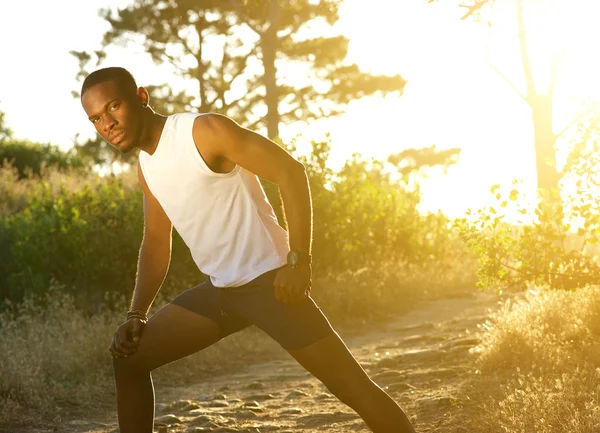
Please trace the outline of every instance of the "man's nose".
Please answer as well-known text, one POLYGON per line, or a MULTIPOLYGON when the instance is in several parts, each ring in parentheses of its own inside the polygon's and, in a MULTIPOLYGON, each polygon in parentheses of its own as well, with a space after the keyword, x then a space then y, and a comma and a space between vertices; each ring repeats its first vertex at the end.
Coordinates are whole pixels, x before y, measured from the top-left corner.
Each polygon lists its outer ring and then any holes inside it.
POLYGON ((116 123, 115 119, 109 114, 105 114, 103 117, 104 131, 109 131, 113 129, 115 127, 116 123))

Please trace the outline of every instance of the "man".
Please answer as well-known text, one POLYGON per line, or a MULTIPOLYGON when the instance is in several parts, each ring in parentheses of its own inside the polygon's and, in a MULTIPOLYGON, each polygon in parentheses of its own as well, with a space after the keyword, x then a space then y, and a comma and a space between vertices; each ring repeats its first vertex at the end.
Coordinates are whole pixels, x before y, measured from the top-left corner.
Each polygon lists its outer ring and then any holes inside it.
POLYGON ((138 271, 131 307, 126 320, 116 331, 109 349, 113 356, 120 432, 153 432, 154 410, 154 393, 151 370, 196 352, 254 323, 276 340, 306 369, 325 384, 332 393, 358 413, 375 433, 415 432, 410 423, 396 403, 370 379, 351 354, 310 296, 312 217, 310 193, 305 168, 274 142, 239 125, 223 115, 183 113, 165 117, 150 109, 148 89, 139 87, 129 72, 122 68, 106 68, 95 71, 85 79, 80 93, 83 108, 98 132, 105 140, 123 153, 139 149, 138 177, 144 193, 144 233, 139 256, 138 271), (181 294, 148 319, 146 315, 167 273, 171 255, 171 238, 173 225, 183 238, 200 270, 210 277, 207 281, 181 294), (258 177, 276 183, 280 190, 290 234, 281 228, 259 182, 258 177))

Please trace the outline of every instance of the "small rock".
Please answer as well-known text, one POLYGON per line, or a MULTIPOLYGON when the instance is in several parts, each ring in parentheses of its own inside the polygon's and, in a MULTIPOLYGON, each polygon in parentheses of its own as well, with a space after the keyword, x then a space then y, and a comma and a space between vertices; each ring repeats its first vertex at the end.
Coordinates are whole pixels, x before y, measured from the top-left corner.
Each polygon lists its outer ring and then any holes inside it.
POLYGON ((302 414, 303 412, 303 410, 299 408, 295 407, 296 408, 292 408, 286 409, 280 412, 280 414, 287 415, 293 415, 302 414))
POLYGON ((212 400, 226 400, 226 398, 227 398, 225 394, 218 394, 214 396, 213 395, 212 400))
POLYGON ((169 405, 163 403, 159 403, 155 405, 155 409, 156 413, 164 414, 169 408, 169 405))
POLYGON ((264 389, 265 387, 264 383, 260 382, 253 382, 246 386, 247 389, 260 390, 264 389))
POLYGON ((233 398, 235 399, 231 399, 227 401, 231 404, 240 403, 241 401, 241 399, 237 398, 233 398))
POLYGON ((297 398, 306 397, 310 395, 300 390, 294 390, 285 397, 285 400, 289 400, 297 398))
POLYGON ((323 400, 332 399, 335 397, 331 394, 327 393, 321 393, 314 398, 317 400, 323 400))
POLYGON ((454 400, 453 398, 446 396, 439 396, 435 397, 423 397, 414 401, 421 411, 436 411, 450 407, 453 404, 454 400))
POLYGON ((227 401, 223 400, 213 400, 207 405, 210 407, 228 407, 229 405, 229 403, 227 401))
POLYGON ((207 410, 203 408, 198 408, 200 409, 196 409, 189 411, 187 415, 190 416, 198 416, 206 414, 207 410))
POLYGON ((155 424, 168 425, 166 426, 173 424, 182 422, 181 419, 176 416, 172 414, 166 414, 155 419, 155 424))
POLYGON ((275 397, 271 394, 254 394, 246 397, 243 399, 246 400, 263 401, 275 399, 275 397))
POLYGON ((264 409, 260 407, 249 407, 245 409, 251 411, 255 413, 259 413, 264 412, 264 409))
POLYGON ((260 407, 260 404, 256 401, 249 401, 245 403, 244 403, 243 407, 247 408, 252 407, 260 407))

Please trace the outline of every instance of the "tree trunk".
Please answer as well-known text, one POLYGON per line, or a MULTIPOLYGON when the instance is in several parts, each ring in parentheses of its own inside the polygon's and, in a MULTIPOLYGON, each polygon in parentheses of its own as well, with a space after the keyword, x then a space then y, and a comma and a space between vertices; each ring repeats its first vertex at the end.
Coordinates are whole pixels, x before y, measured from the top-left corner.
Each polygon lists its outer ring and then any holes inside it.
POLYGON ((549 189, 558 187, 559 178, 556 166, 556 152, 555 148, 556 136, 553 131, 553 102, 547 95, 537 95, 530 100, 532 115, 536 158, 537 180, 538 188, 549 189))
POLYGON ((264 80, 266 91, 267 119, 267 132, 269 138, 274 138, 279 136, 279 114, 278 110, 279 100, 278 87, 276 81, 276 74, 275 59, 278 46, 277 32, 279 24, 280 8, 276 0, 269 0, 269 28, 263 33, 261 42, 262 58, 264 69, 264 80))
POLYGON ((203 43, 203 37, 202 32, 204 29, 203 22, 204 18, 200 18, 195 24, 196 32, 197 30, 199 48, 195 55, 198 64, 196 72, 196 78, 199 84, 199 92, 200 102, 199 113, 205 113, 211 110, 207 105, 206 94, 204 79, 204 73, 205 69, 202 57, 203 43))
MULTIPOLYGON (((555 69, 552 73, 552 79, 545 93, 536 88, 527 40, 523 6, 523 0, 516 0, 516 15, 522 64, 526 87, 526 94, 524 98, 531 108, 534 134, 534 144, 536 156, 537 187, 544 189, 558 188, 559 178, 556 166, 556 153, 555 148, 556 136, 553 131, 553 106, 555 69)), ((558 67, 553 63, 552 67, 558 67)))

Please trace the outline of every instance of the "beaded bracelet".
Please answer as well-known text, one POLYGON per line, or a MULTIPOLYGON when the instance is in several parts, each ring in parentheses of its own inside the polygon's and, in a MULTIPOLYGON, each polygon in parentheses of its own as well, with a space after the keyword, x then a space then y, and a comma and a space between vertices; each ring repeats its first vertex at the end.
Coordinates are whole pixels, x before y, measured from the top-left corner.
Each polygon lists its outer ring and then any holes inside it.
POLYGON ((145 321, 149 320, 145 312, 141 310, 131 310, 127 312, 127 320, 131 319, 132 318, 136 318, 145 321))

